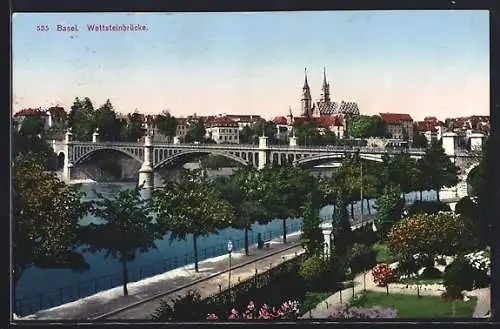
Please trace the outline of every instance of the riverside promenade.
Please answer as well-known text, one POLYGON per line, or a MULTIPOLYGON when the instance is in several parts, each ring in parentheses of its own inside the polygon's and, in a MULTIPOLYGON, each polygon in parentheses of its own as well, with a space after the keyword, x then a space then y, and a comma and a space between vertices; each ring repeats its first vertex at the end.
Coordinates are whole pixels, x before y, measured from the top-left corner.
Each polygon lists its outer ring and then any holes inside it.
MULTIPOLYGON (((119 286, 64 305, 41 311, 17 320, 108 320, 127 320, 132 319, 141 320, 147 320, 160 304, 161 299, 169 301, 173 298, 184 295, 190 290, 197 290, 203 298, 228 288, 229 280, 229 258, 228 254, 199 262, 199 272, 194 272, 194 264, 160 274, 150 278, 128 284, 129 296, 123 296, 123 287, 119 286)), ((249 256, 244 256, 244 250, 238 250, 232 253, 231 280, 231 285, 252 278, 256 273, 262 273, 304 252, 299 242, 299 233, 287 234, 287 243, 283 245, 283 238, 278 238, 271 241, 269 246, 258 250, 254 244, 249 249, 249 256)))

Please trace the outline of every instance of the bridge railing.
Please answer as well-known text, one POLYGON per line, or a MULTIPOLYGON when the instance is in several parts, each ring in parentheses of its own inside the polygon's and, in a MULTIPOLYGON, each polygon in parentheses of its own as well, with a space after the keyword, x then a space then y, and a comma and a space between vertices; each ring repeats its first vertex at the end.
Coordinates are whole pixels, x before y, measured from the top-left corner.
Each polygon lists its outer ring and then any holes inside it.
MULTIPOLYGON (((120 287, 123 283, 121 274, 116 273, 97 277, 53 290, 17 299, 15 302, 15 313, 19 316, 25 316, 46 309, 74 301, 97 293, 104 290, 120 287)), ((183 266, 189 265, 194 263, 194 253, 190 252, 184 254, 155 261, 147 265, 140 266, 129 272, 129 281, 130 283, 170 271, 183 266)), ((227 243, 220 243, 215 245, 204 248, 198 251, 198 260, 201 261, 227 254, 227 243)), ((261 237, 265 240, 269 240, 280 237, 283 233, 281 229, 263 232, 261 237)), ((287 233, 291 233, 296 232, 301 229, 301 223, 292 223, 287 225, 287 233)), ((238 239, 232 240, 235 251, 244 248, 244 236, 238 239)), ((256 244, 258 234, 249 234, 249 246, 256 244)))

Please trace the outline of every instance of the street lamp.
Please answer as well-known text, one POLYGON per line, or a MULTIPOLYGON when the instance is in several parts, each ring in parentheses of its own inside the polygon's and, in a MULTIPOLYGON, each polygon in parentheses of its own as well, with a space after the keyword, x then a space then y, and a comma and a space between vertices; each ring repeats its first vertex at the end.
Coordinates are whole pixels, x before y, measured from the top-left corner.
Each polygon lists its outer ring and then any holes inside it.
POLYGON ((229 271, 228 284, 230 290, 231 288, 231 255, 233 247, 232 241, 230 240, 229 240, 227 245, 227 249, 229 254, 229 271))

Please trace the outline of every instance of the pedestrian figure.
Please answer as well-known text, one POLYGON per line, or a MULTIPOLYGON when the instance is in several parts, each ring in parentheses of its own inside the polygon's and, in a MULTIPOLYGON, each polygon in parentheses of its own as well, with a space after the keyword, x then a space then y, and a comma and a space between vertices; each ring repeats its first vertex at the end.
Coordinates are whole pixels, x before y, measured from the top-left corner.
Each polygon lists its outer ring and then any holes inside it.
POLYGON ((261 233, 258 233, 257 241, 258 249, 262 249, 264 245, 264 241, 262 240, 261 233))

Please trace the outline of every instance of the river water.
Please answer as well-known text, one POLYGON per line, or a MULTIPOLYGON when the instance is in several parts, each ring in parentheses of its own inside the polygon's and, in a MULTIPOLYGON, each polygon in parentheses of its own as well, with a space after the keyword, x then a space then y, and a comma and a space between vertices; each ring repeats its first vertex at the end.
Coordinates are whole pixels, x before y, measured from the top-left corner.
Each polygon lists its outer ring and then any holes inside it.
MULTIPOLYGON (((86 253, 85 257, 90 266, 90 270, 82 273, 78 273, 64 269, 48 269, 30 268, 25 271, 18 283, 16 294, 18 314, 27 314, 65 303, 120 284, 121 274, 121 265, 116 259, 104 257, 104 253, 86 253)), ((165 239, 157 241, 157 248, 147 253, 139 253, 135 261, 129 264, 130 280, 135 281, 162 272, 161 267, 170 269, 192 263, 193 242, 190 236, 185 240, 176 240, 170 244, 167 234, 165 239)), ((214 235, 198 238, 199 260, 221 255, 226 252, 225 247, 229 239, 233 240, 236 249, 243 248, 243 240, 244 234, 242 230, 227 228, 214 235)), ((131 189, 135 187, 135 183, 93 183, 81 185, 80 189, 87 193, 87 199, 95 199, 97 192, 109 197, 116 195, 121 189, 131 189)), ((254 239, 258 232, 262 233, 264 239, 279 237, 282 230, 282 221, 277 219, 265 225, 253 224, 251 234, 254 239)), ((288 233, 300 231, 301 219, 287 221, 288 233)), ((326 206, 320 212, 320 217, 326 219, 331 218, 333 206, 326 206)), ((81 220, 82 225, 92 222, 99 222, 99 218, 88 215, 81 220)), ((424 192, 424 199, 428 200, 435 199, 435 192, 424 192)), ((417 199, 417 192, 407 194, 407 200, 417 199)), ((355 217, 360 215, 359 202, 355 207, 355 217)), ((375 201, 371 200, 372 213, 377 212, 373 208, 375 201)), ((367 212, 365 203, 365 214, 367 212)))

